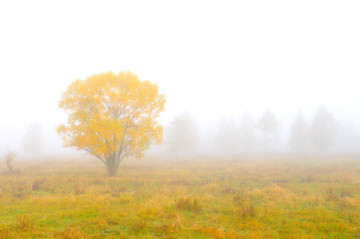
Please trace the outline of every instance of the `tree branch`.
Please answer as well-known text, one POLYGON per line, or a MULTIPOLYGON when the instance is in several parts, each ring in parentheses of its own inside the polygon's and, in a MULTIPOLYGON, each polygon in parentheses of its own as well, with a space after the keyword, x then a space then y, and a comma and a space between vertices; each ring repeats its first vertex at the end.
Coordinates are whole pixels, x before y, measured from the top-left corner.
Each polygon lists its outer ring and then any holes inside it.
POLYGON ((107 165, 106 161, 103 159, 98 155, 92 151, 84 147, 82 147, 80 148, 95 156, 99 159, 106 165, 107 165))

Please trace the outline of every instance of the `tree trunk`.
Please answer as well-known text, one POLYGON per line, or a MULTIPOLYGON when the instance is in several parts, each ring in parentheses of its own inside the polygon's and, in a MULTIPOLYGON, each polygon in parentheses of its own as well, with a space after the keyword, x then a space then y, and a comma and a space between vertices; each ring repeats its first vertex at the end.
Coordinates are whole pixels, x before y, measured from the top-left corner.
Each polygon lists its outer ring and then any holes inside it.
POLYGON ((268 145, 267 146, 268 142, 268 138, 266 130, 264 134, 265 139, 263 140, 265 140, 264 144, 265 144, 264 149, 265 155, 267 153, 267 149, 268 145))
POLYGON ((7 165, 9 172, 13 173, 11 172, 13 172, 13 168, 11 162, 12 161, 7 161, 7 165))
POLYGON ((112 157, 108 158, 106 161, 107 172, 109 177, 113 177, 116 176, 117 170, 118 169, 116 163, 116 159, 113 155, 112 157))

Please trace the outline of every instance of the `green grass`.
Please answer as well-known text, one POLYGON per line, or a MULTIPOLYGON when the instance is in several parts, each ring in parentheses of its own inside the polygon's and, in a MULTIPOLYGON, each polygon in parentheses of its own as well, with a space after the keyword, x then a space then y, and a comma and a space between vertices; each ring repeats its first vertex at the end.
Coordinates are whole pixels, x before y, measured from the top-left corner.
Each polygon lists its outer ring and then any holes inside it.
MULTIPOLYGON (((12 175, 4 173, 0 175, 0 238, 203 238, 360 238, 360 158, 353 156, 334 157, 290 156, 280 155, 269 157, 241 157, 147 158, 141 161, 129 159, 121 165, 116 178, 108 178, 102 165, 94 159, 81 159, 47 160, 36 162, 18 163, 19 173, 12 175)), ((5 171, 4 164, 0 171, 5 171)))

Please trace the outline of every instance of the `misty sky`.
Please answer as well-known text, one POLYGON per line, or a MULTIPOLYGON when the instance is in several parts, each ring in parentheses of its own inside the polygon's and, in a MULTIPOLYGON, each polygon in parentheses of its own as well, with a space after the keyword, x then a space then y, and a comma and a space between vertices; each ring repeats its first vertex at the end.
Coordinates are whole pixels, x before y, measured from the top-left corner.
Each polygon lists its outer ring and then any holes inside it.
POLYGON ((1 148, 21 132, 33 121, 39 122, 45 129, 54 130, 56 125, 64 121, 65 117, 58 107, 59 96, 74 79, 109 70, 116 72, 130 70, 143 79, 157 83, 167 98, 166 110, 161 121, 166 122, 178 113, 187 110, 198 120, 207 124, 215 123, 224 115, 238 118, 246 110, 251 110, 256 117, 269 108, 281 117, 292 120, 300 107, 307 114, 313 114, 320 104, 324 104, 338 117, 360 123, 359 99, 360 63, 360 1, 320 1, 305 1, 55 1, 0 1, 0 140, 1 148))

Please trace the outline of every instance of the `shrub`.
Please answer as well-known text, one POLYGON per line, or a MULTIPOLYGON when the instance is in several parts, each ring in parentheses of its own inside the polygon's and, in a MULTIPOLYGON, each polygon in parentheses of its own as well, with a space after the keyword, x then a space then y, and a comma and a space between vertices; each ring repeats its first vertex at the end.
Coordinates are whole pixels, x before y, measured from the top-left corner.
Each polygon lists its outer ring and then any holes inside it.
POLYGON ((164 237, 162 236, 173 233, 177 230, 176 225, 172 224, 161 224, 163 225, 155 226, 154 229, 154 233, 158 236, 164 237))
POLYGON ((241 216, 244 218, 251 217, 249 218, 254 218, 256 215, 255 207, 251 204, 250 204, 248 205, 247 205, 241 208, 241 216))
POLYGON ((338 199, 337 195, 336 195, 334 190, 333 188, 329 188, 327 191, 327 200, 330 201, 336 201, 338 199))
POLYGON ((138 234, 147 226, 146 221, 141 220, 141 221, 136 222, 132 224, 132 229, 136 235, 137 234, 138 234))
POLYGON ((16 222, 16 228, 21 231, 26 231, 30 229, 31 227, 32 229, 33 224, 31 220, 25 215, 17 215, 16 222))
POLYGON ((233 201, 234 205, 239 206, 243 206, 248 200, 249 202, 249 196, 247 192, 245 191, 243 191, 243 192, 235 194, 233 197, 233 201))
POLYGON ((84 190, 82 186, 78 184, 76 184, 74 188, 74 191, 75 195, 79 195, 84 194, 85 191, 84 190))
POLYGON ((234 190, 230 187, 224 187, 221 192, 223 193, 221 194, 229 194, 234 192, 234 190))
POLYGON ((176 201, 176 207, 179 209, 183 210, 187 210, 196 212, 201 210, 201 207, 198 199, 196 199, 189 197, 182 197, 176 201))
POLYGON ((59 232, 55 233, 55 238, 66 239, 72 239, 79 238, 83 238, 83 236, 84 236, 82 232, 75 228, 67 228, 69 229, 65 229, 59 232))
POLYGON ((341 190, 341 197, 352 197, 353 195, 351 194, 353 194, 351 190, 348 188, 343 187, 341 190))
POLYGON ((43 189, 43 185, 46 181, 46 179, 39 179, 35 180, 32 184, 32 190, 36 191, 41 190, 43 189))

